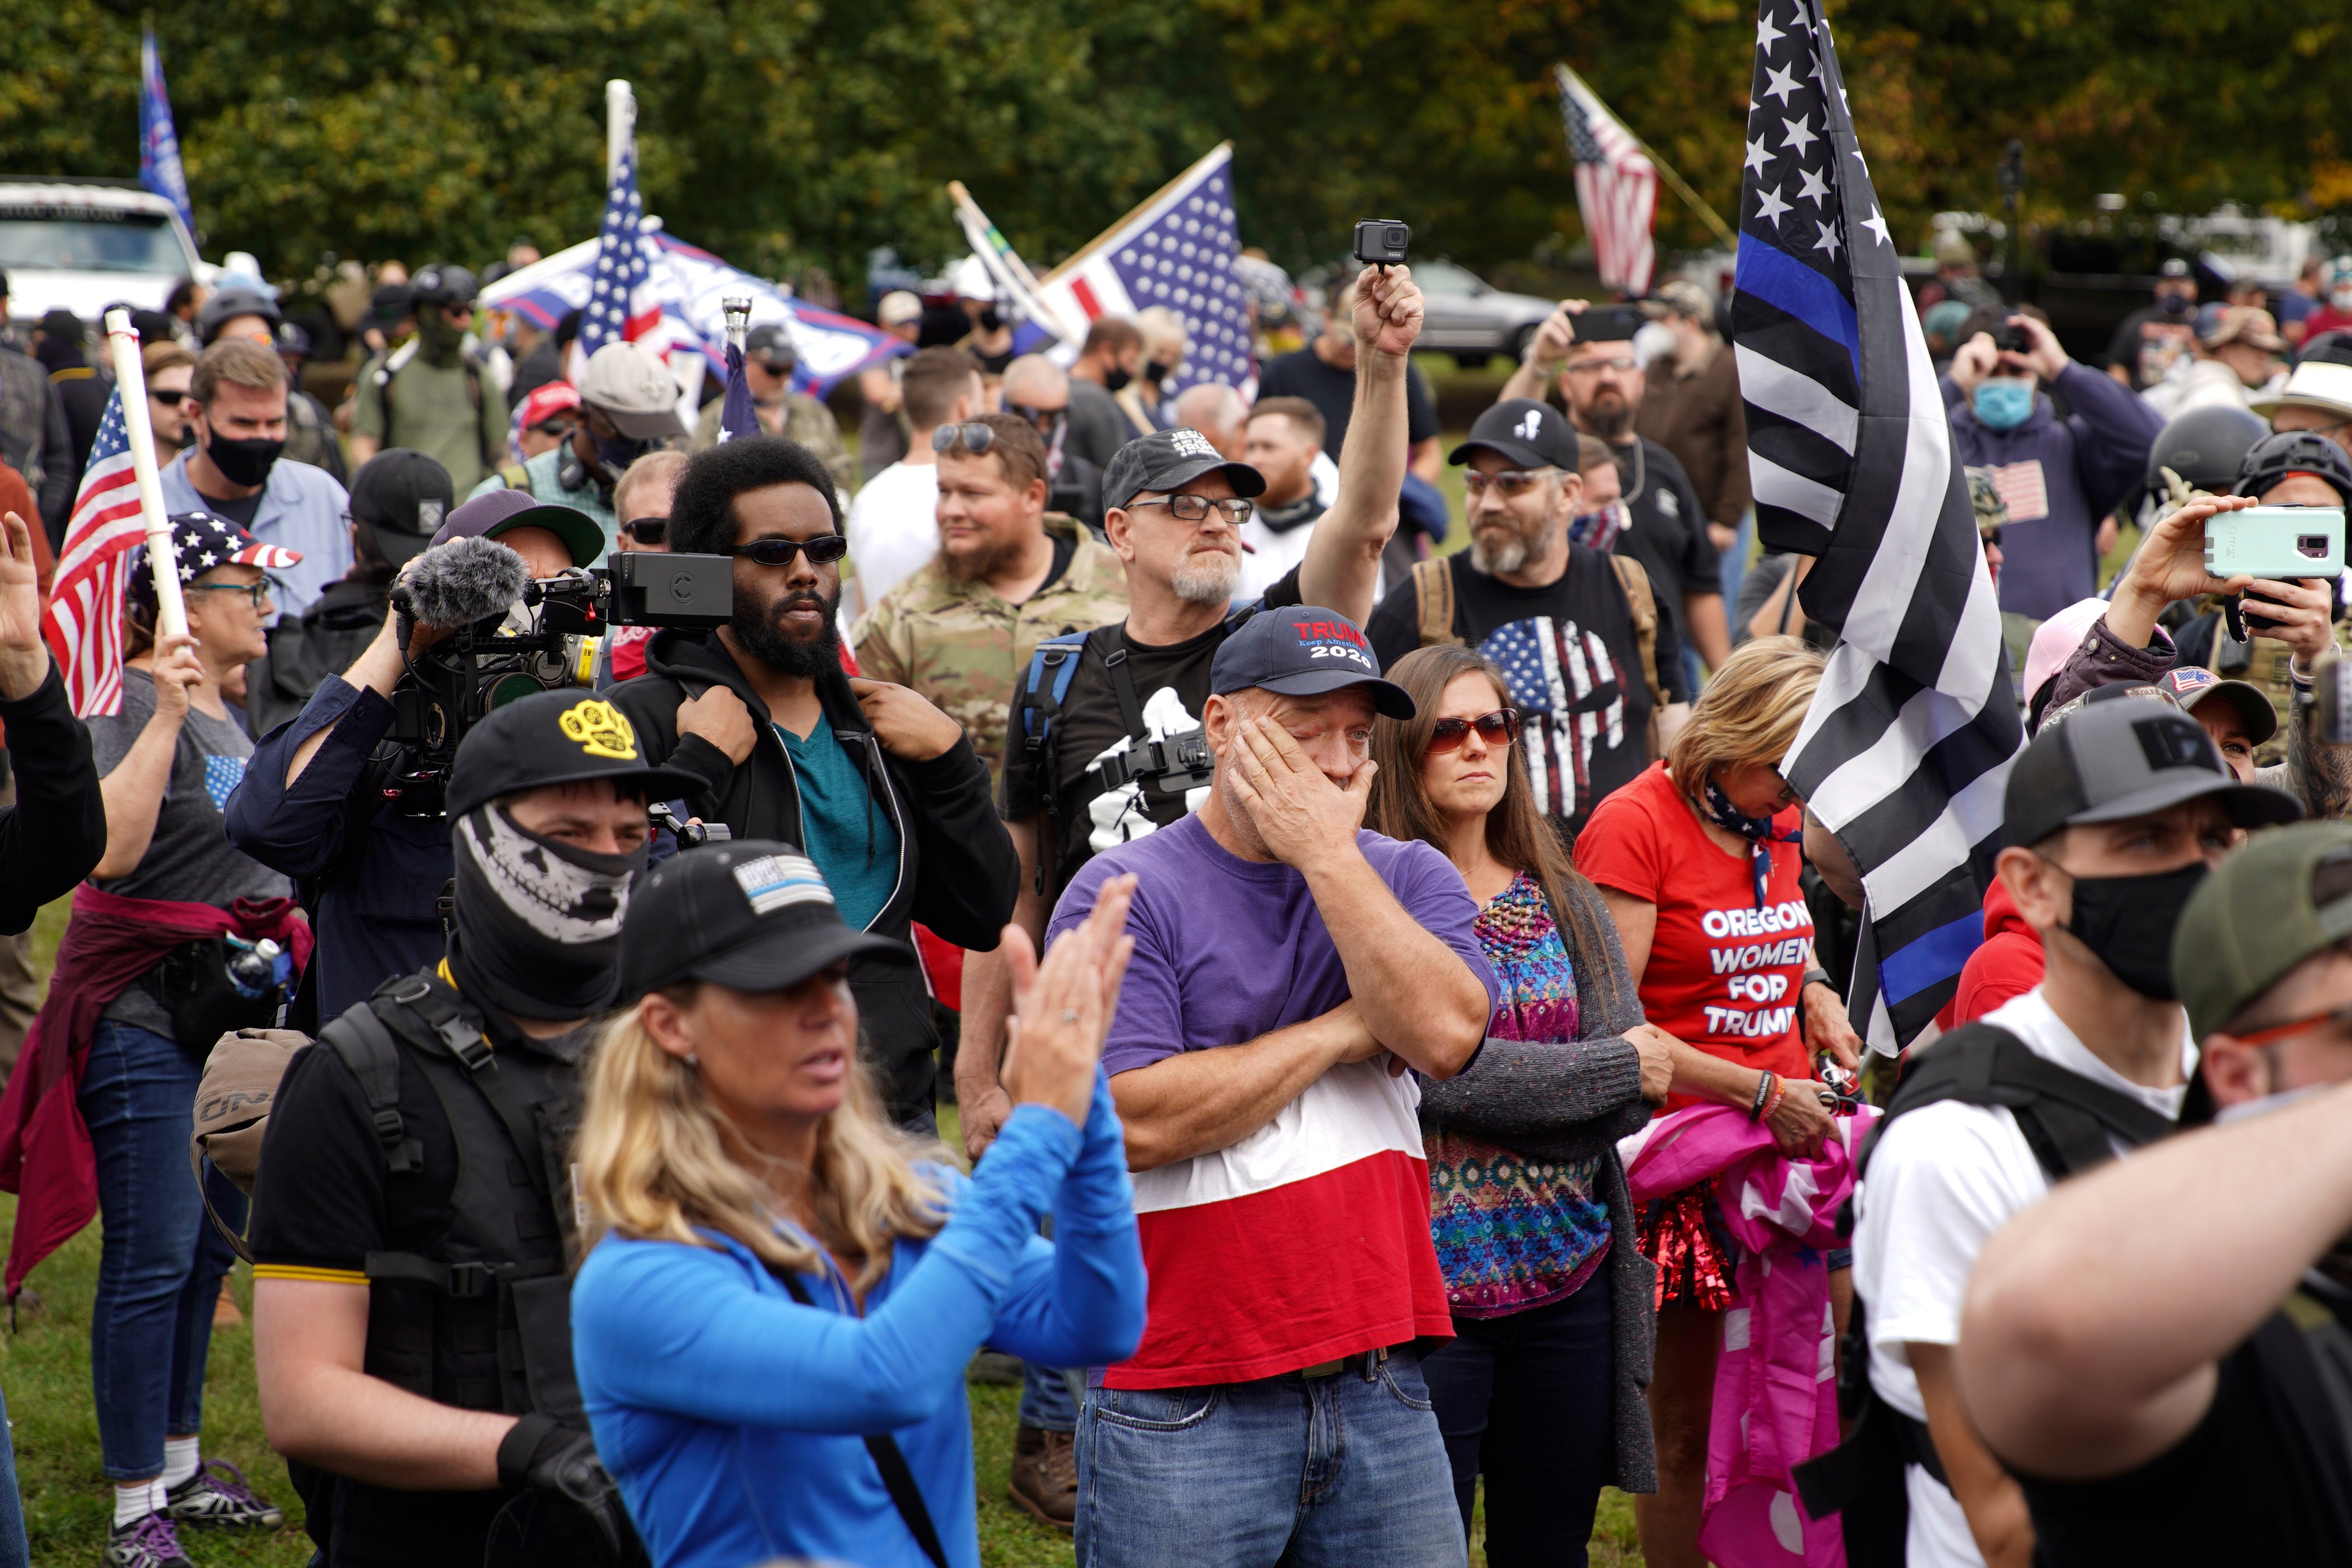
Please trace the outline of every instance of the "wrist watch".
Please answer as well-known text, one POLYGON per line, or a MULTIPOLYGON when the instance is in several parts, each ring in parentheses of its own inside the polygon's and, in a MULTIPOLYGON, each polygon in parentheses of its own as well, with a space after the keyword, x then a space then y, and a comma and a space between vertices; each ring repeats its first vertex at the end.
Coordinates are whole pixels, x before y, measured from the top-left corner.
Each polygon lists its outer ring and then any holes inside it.
POLYGON ((1834 986, 1826 970, 1820 967, 1814 967, 1805 972, 1800 983, 1800 993, 1815 983, 1834 986))

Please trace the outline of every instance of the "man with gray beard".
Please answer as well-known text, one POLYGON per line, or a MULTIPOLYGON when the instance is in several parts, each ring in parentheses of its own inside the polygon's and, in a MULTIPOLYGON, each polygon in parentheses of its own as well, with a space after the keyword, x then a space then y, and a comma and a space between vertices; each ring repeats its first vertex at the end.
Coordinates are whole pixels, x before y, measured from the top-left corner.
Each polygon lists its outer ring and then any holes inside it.
POLYGON ((1569 524, 1585 506, 1577 434, 1567 418, 1545 403, 1525 398, 1503 402, 1483 413, 1449 461, 1464 466, 1470 549, 1417 564, 1410 579, 1385 596, 1365 630, 1384 668, 1420 645, 1463 644, 1476 648, 1501 668, 1520 720, 1529 776, 1544 811, 1571 834, 1580 828, 1595 805, 1655 759, 1685 714, 1690 698, 1675 622, 1659 609, 1647 573, 1631 555, 1603 553, 1571 539, 1569 524))

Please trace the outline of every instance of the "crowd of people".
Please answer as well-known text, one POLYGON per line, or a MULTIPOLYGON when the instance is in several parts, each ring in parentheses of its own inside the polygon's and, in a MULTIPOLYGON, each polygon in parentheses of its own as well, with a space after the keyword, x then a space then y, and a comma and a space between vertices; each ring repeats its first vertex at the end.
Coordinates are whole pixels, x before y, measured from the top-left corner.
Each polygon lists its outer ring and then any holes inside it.
MULTIPOLYGON (((306 402, 286 321, 266 289, 224 288, 140 329, 171 552, 129 571, 120 702, 78 721, 41 631, 58 473, 87 403, 81 322, 42 319, 47 398, 0 405, 0 710, 16 791, 0 825, 0 927, 72 896, 47 1000, 24 1013, 0 1114, 0 1183, 19 1194, 6 1289, 92 1216, 104 1226, 90 1357, 113 1568, 184 1568, 194 1529, 278 1529, 288 1510, 204 1442, 206 1353, 229 1268, 248 1258, 259 1407, 322 1564, 978 1564, 969 1374, 1006 1357, 1023 1384, 1007 1496, 1097 1564, 1465 1563, 1478 1529, 1493 1564, 1583 1563, 1603 1489, 1629 1491, 1650 1563, 2334 1563, 2352 1555, 2347 1111, 2352 1047, 2352 776, 2338 579, 2213 576, 2208 531, 2240 510, 2352 501, 2352 341, 2305 311, 2294 364, 2263 301, 2200 309, 2170 274, 2102 374, 1955 265, 1927 320, 2032 739, 2009 774, 1980 939, 1942 1016, 1897 1059, 1873 1058, 1846 1009, 1863 890, 1854 858, 1780 772, 1830 668, 1798 556, 1756 553, 1737 366, 1707 292, 1681 280, 1634 304, 1563 303, 1450 451, 1412 359, 1424 304, 1405 267, 1341 279, 1318 331, 1251 384, 1171 388, 1181 326, 1105 316, 1063 359, 1019 354, 984 312, 948 342, 910 294, 875 312, 912 351, 866 374, 856 451, 772 327, 743 345, 754 430, 691 409, 647 348, 485 342, 471 271, 426 266, 379 302, 348 410, 306 402), (645 552, 715 563, 730 604, 693 626, 551 620, 607 561, 645 552), (1430 499, 1459 469, 1465 546, 1430 499), (178 577, 187 630, 167 630, 156 574, 178 577)), ((26 1560, 12 1475, 0 1487, 0 1564, 26 1560)))

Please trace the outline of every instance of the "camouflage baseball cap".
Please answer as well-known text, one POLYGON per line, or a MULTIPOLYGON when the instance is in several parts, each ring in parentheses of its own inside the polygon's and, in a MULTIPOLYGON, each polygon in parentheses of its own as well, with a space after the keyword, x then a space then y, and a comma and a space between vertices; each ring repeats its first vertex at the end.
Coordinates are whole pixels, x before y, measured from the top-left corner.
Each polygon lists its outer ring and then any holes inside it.
POLYGON ((2010 521, 2007 507, 1993 481, 1991 468, 1972 466, 1964 468, 1969 497, 1975 515, 1977 530, 1981 536, 2006 526, 2010 521))
POLYGON ((2174 932, 2171 957, 2176 990, 2186 1007, 2194 1037, 2201 1041, 2236 1016, 2295 966, 2352 935, 2352 824, 2332 821, 2298 824, 2256 835, 2202 881, 2188 902, 2174 932))

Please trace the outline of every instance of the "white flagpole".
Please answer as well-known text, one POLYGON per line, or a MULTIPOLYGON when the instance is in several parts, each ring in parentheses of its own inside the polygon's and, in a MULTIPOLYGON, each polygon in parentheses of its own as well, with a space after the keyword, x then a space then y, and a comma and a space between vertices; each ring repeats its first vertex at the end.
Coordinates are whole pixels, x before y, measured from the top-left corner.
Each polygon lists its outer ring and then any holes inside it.
POLYGON ((635 106, 631 84, 625 79, 614 79, 606 83, 607 131, 607 185, 617 173, 624 152, 633 137, 635 106))
POLYGON ((187 628, 184 600, 156 461, 138 333, 131 327, 128 311, 119 309, 107 312, 105 322, 143 518, 149 564, 158 598, 158 637, 185 635, 187 628))

